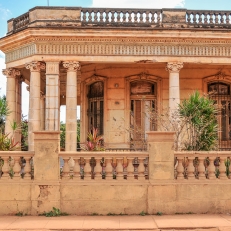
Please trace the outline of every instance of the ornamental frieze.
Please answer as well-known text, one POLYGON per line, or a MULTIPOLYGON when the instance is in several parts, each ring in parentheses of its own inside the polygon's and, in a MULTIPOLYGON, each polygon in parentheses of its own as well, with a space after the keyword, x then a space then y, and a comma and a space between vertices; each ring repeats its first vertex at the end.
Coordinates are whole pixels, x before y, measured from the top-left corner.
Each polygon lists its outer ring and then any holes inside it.
POLYGON ((31 44, 6 53, 6 63, 11 62, 15 60, 22 59, 34 55, 72 55, 107 56, 171 56, 206 57, 231 57, 231 46, 224 44, 197 44, 192 44, 188 45, 184 44, 181 45, 157 43, 152 44, 144 43, 133 44, 131 43, 121 43, 117 44, 112 42, 110 43, 101 43, 103 42, 96 43, 78 42, 78 43, 46 43, 31 44))

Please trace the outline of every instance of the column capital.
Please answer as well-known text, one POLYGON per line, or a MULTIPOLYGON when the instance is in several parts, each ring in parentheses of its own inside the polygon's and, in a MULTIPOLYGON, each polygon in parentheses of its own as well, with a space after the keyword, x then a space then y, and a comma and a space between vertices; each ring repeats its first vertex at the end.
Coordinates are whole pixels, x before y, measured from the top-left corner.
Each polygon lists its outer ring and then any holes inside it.
POLYGON ((6 68, 8 69, 3 69, 2 71, 3 75, 4 75, 8 78, 16 78, 16 76, 20 76, 21 74, 20 70, 13 68, 6 68))
POLYGON ((33 61, 29 63, 24 64, 26 65, 26 69, 30 69, 31 72, 40 72, 40 70, 44 70, 46 66, 45 67, 45 63, 37 61, 33 61))
POLYGON ((168 62, 166 66, 166 71, 169 71, 170 73, 173 72, 179 72, 183 67, 183 62, 168 62))
POLYGON ((67 68, 67 71, 76 71, 81 69, 81 66, 79 62, 77 61, 64 61, 63 64, 64 68, 67 68))

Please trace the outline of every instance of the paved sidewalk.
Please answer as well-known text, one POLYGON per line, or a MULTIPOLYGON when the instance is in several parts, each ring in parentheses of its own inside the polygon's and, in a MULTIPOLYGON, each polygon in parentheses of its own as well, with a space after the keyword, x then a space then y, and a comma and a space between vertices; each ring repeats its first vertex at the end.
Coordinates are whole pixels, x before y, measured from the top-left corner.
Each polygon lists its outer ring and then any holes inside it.
POLYGON ((70 231, 79 230, 152 230, 169 230, 167 231, 175 230, 195 230, 199 231, 203 230, 208 231, 231 231, 231 215, 202 215, 191 214, 187 215, 169 215, 155 216, 151 215, 145 216, 68 216, 54 217, 32 216, 16 217, 18 216, 0 216, 0 229, 5 231, 12 230, 28 231, 29 230, 44 231, 53 230, 57 231, 64 230, 72 230, 70 231))

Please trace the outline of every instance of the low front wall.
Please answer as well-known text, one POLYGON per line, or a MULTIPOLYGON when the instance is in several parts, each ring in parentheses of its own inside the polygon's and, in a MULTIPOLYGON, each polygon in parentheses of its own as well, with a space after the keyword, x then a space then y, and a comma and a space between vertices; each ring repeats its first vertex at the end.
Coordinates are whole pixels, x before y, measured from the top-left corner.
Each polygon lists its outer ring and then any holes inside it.
POLYGON ((182 181, 180 182, 170 181, 166 183, 155 183, 139 184, 135 183, 131 184, 96 184, 65 183, 43 184, 34 182, 32 183, 0 183, 0 215, 13 215, 20 212, 30 215, 37 215, 52 210, 52 207, 60 208, 62 212, 75 215, 85 215, 100 214, 105 215, 110 214, 138 214, 142 212, 153 214, 160 212, 164 214, 191 213, 231 213, 231 184, 224 181, 217 180, 214 184, 210 182, 190 183, 182 181))

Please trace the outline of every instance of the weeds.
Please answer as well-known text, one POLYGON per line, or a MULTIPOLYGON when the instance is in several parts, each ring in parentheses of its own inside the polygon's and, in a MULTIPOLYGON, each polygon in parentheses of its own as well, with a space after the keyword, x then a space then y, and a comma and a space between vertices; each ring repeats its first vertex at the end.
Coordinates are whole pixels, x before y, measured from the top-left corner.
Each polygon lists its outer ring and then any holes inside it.
POLYGON ((53 207, 53 210, 49 211, 50 212, 45 212, 39 215, 41 216, 52 217, 63 216, 67 216, 68 214, 64 212, 61 212, 60 209, 53 207))

